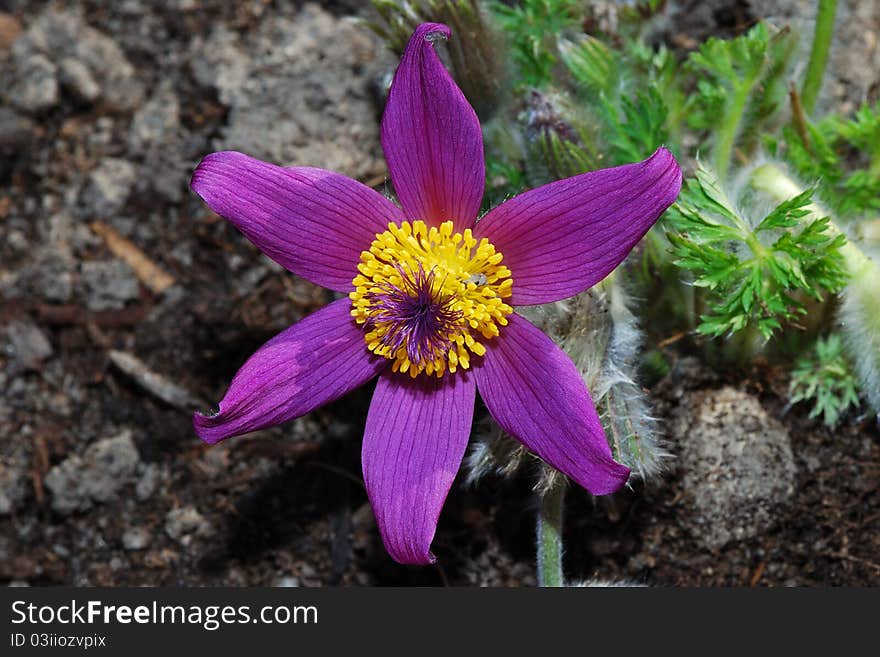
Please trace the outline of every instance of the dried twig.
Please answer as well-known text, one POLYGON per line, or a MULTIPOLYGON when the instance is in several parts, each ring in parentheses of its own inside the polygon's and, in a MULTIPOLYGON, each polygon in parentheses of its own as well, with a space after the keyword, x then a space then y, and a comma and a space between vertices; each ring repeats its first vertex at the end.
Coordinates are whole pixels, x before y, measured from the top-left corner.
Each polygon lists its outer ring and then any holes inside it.
POLYGON ((95 221, 90 225, 93 232, 102 237, 111 252, 130 266, 140 280, 156 294, 160 294, 175 283, 175 279, 147 256, 141 249, 110 226, 100 221, 95 221))
POLYGON ((109 353, 109 358, 114 365, 142 388, 168 404, 184 411, 189 412, 196 408, 207 408, 206 402, 194 396, 190 392, 159 374, 149 369, 145 363, 132 354, 112 349, 109 353))

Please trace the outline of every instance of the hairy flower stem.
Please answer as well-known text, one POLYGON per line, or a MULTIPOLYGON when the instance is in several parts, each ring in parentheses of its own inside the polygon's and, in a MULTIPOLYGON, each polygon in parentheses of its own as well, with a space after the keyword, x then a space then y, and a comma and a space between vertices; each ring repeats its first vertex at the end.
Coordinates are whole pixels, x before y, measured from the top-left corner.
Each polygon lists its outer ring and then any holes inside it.
POLYGON ((824 75, 834 31, 835 17, 837 0, 819 0, 813 42, 809 61, 802 88, 801 99, 804 108, 807 114, 812 114, 816 104, 824 75))
POLYGON ((712 163, 720 181, 726 181, 733 152, 733 148, 753 85, 755 80, 750 79, 735 90, 730 101, 726 106, 720 121, 712 151, 712 163))
MULTIPOLYGON (((805 190, 790 177, 776 164, 768 163, 754 169, 750 180, 752 187, 769 195, 775 202, 780 203, 801 193, 805 190)), ((845 245, 841 247, 840 251, 844 258, 846 267, 850 275, 855 275, 868 267, 878 268, 877 264, 862 252, 857 245, 848 239, 845 245)), ((812 203, 804 207, 810 212, 801 219, 805 224, 817 218, 830 216, 829 212, 816 203, 812 203)), ((829 233, 833 236, 843 233, 832 218, 828 227, 829 233)))
POLYGON ((562 587, 564 583, 562 564, 562 530, 565 488, 566 482, 564 477, 558 476, 550 488, 540 496, 540 506, 537 527, 537 567, 538 585, 542 587, 562 587))

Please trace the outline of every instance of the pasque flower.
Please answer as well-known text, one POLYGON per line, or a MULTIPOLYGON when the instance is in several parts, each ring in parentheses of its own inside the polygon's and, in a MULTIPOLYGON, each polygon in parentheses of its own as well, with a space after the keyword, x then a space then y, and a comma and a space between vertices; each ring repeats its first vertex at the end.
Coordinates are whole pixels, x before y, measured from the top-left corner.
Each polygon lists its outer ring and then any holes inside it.
POLYGON ((219 214, 227 218, 261 250, 291 272, 345 295, 269 340, 239 369, 215 414, 193 416, 196 432, 208 444, 299 417, 378 377, 366 421, 362 457, 364 479, 386 549, 399 563, 431 563, 430 549, 441 508, 462 461, 470 433, 477 389, 495 421, 532 451, 595 495, 613 493, 626 482, 630 470, 614 461, 589 393, 574 364, 548 337, 512 309, 516 306, 548 303, 575 295, 601 280, 614 269, 678 195, 682 174, 672 155, 662 148, 643 162, 582 174, 529 191, 498 205, 477 222, 485 181, 483 145, 478 118, 434 52, 433 39, 451 36, 445 24, 421 24, 413 34, 394 77, 381 126, 381 140, 400 207, 377 192, 343 175, 311 167, 282 168, 231 151, 205 156, 192 177, 192 188, 219 214))

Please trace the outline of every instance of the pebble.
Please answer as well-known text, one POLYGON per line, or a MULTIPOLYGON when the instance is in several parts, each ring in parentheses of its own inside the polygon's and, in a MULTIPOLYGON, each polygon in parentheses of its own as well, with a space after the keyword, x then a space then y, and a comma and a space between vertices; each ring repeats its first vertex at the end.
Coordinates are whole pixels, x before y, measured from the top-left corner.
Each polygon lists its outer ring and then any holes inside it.
POLYGON ((122 539, 124 549, 128 551, 136 551, 146 549, 152 541, 152 534, 146 529, 142 527, 134 527, 124 532, 122 539))
POLYGON ((321 166, 357 178, 369 177, 385 170, 378 143, 378 130, 371 87, 372 79, 393 63, 375 38, 353 22, 339 19, 316 4, 307 3, 295 18, 283 16, 264 21, 243 38, 225 28, 217 28, 205 39, 195 39, 191 56, 194 75, 200 83, 215 88, 221 102, 229 107, 227 126, 214 145, 216 149, 235 149, 278 164, 321 166))
POLYGON ((66 303, 72 300, 74 289, 74 262, 69 258, 64 256, 59 252, 51 252, 36 262, 28 279, 28 286, 33 294, 45 301, 51 303, 66 303))
POLYGON ((53 348, 48 339, 38 326, 28 320, 16 320, 9 323, 7 330, 11 352, 15 359, 25 368, 36 369, 42 362, 53 354, 53 348))
POLYGON ((212 534, 211 527, 207 521, 195 507, 187 506, 173 509, 166 514, 165 523, 165 532, 172 539, 185 544, 189 542, 193 536, 203 537, 212 534))
POLYGON ((136 179, 136 167, 129 161, 119 158, 105 158, 91 173, 80 197, 80 203, 84 212, 88 219, 98 218, 103 219, 113 218, 124 206, 128 199, 136 179))
POLYGON ((777 420, 769 416, 755 397, 730 387, 687 394, 676 412, 672 428, 672 443, 677 446, 680 456, 678 465, 683 473, 682 484, 685 495, 683 512, 679 514, 679 521, 701 545, 709 549, 718 549, 731 542, 751 538, 773 527, 775 523, 785 518, 785 506, 793 495, 796 470, 788 433, 777 420))
POLYGON ((27 461, 22 458, 15 458, 15 452, 8 462, 0 461, 0 516, 10 515, 24 498, 25 494, 24 478, 27 471, 27 461))
POLYGON ((59 62, 59 79, 63 87, 67 88, 79 101, 91 103, 98 99, 101 93, 100 87, 87 67, 80 61, 71 57, 66 57, 59 62))
POLYGON ((17 79, 13 84, 9 92, 9 100, 14 106, 23 111, 33 114, 42 112, 55 106, 59 100, 59 86, 57 74, 57 68, 49 58, 42 54, 36 53, 21 59, 18 65, 17 79))
POLYGON ((136 470, 140 457, 129 430, 125 430, 116 436, 98 441, 89 446, 83 456, 73 455, 50 469, 44 480, 45 487, 52 493, 52 508, 60 514, 68 514, 89 509, 96 503, 105 503, 113 500, 121 489, 130 482, 136 470))
POLYGON ((82 264, 81 271, 83 282, 86 288, 86 305, 90 310, 97 311, 122 308, 129 301, 139 297, 139 283, 137 277, 128 265, 118 260, 107 260, 105 261, 89 261, 82 264))
POLYGON ((50 6, 33 21, 26 32, 17 39, 12 49, 13 86, 9 96, 14 105, 32 113, 45 110, 59 102, 59 77, 72 93, 81 100, 100 101, 110 109, 120 111, 131 110, 139 106, 144 96, 144 87, 124 52, 114 40, 88 24, 80 10, 50 6))
POLYGON ((152 463, 145 466, 135 488, 135 494, 137 499, 142 502, 147 500, 153 495, 157 488, 160 477, 160 468, 155 464, 152 463))

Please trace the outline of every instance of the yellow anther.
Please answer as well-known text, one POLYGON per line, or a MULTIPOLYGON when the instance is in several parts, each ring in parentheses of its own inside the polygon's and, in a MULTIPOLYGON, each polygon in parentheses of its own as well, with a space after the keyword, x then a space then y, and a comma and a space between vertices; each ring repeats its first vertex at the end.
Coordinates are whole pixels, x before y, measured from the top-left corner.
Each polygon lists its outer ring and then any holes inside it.
POLYGON ((352 304, 351 314, 358 323, 366 327, 365 342, 369 350, 393 361, 392 369, 414 377, 423 372, 431 376, 442 377, 444 373, 470 368, 470 353, 482 356, 487 351, 480 339, 487 340, 499 336, 499 326, 505 326, 512 308, 502 300, 512 296, 511 270, 501 264, 503 257, 485 237, 477 241, 469 228, 459 234, 450 220, 430 229, 421 219, 413 222, 389 223, 387 230, 376 236, 368 251, 362 252, 357 273, 352 282, 355 290, 349 294, 352 304))

